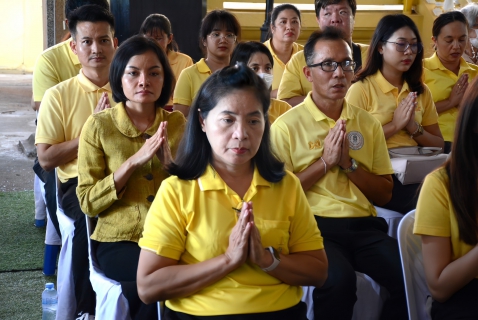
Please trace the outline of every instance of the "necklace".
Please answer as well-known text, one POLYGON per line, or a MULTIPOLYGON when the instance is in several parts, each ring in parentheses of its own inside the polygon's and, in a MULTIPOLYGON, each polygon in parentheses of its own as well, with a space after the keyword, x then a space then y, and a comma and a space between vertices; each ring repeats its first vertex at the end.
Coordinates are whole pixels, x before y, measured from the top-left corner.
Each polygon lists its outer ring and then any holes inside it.
POLYGON ((153 123, 155 119, 155 115, 154 113, 154 117, 149 121, 144 129, 145 130, 141 130, 134 120, 133 121, 133 117, 130 114, 127 107, 125 105, 125 109, 128 116, 136 128, 140 131, 142 136, 153 123))

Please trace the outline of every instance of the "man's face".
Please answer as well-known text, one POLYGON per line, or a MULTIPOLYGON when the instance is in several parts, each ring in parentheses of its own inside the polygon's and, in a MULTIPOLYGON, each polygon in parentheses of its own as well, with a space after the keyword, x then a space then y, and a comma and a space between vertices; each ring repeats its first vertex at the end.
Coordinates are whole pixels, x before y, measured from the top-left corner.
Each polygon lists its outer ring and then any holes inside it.
POLYGON ((343 0, 336 4, 331 4, 320 10, 319 15, 316 19, 319 25, 320 29, 324 29, 325 27, 330 26, 336 27, 343 31, 346 37, 351 38, 348 40, 351 40, 354 27, 354 17, 352 13, 352 10, 347 0, 343 0))
POLYGON ((71 43, 71 49, 78 57, 81 64, 84 69, 109 68, 117 45, 117 39, 113 37, 113 33, 110 26, 107 22, 86 22, 78 22, 76 30, 77 32, 71 43))
MULTIPOLYGON (((350 85, 354 75, 354 71, 344 71, 340 65, 338 65, 336 71, 326 71, 322 70, 321 66, 311 67, 304 67, 304 72, 306 77, 312 84, 313 96, 321 99, 322 100, 338 100, 344 98, 350 85)), ((319 40, 314 47, 314 56, 312 64, 327 62, 335 62, 340 63, 353 60, 351 50, 348 44, 343 40, 319 40)))

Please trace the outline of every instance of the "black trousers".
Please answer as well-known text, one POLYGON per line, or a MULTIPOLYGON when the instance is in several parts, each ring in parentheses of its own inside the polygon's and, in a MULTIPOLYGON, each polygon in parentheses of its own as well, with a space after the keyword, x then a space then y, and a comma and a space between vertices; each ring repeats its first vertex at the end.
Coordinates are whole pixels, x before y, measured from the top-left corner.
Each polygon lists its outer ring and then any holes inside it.
POLYGON ((74 224, 75 228, 72 249, 72 269, 76 302, 76 315, 83 313, 95 314, 96 296, 89 279, 89 271, 88 248, 86 224, 86 216, 81 210, 78 199, 76 195, 76 188, 78 183, 77 178, 73 178, 64 183, 60 183, 60 187, 63 194, 61 202, 65 215, 75 220, 74 224))
POLYGON ((102 270, 108 278, 118 281, 121 285, 123 294, 128 301, 131 319, 137 320, 157 320, 158 316, 157 303, 147 305, 142 302, 138 296, 137 283, 136 278, 140 251, 141 249, 136 242, 127 241, 115 242, 101 242, 93 241, 97 246, 96 255, 98 262, 102 270))
POLYGON ((315 216, 316 221, 324 239, 324 245, 328 260, 328 278, 323 286, 315 289, 313 294, 315 319, 338 320, 351 320, 356 299, 356 271, 366 274, 388 290, 390 297, 384 304, 381 315, 382 320, 403 320, 408 319, 405 291, 400 258, 397 240, 387 236, 388 225, 383 218, 374 217, 352 218, 324 218, 315 216))
POLYGON ((454 294, 446 301, 443 303, 433 301, 431 313, 433 320, 450 320, 454 319, 467 320, 474 320, 478 319, 478 279, 475 278, 465 286, 454 294))
POLYGON ((382 207, 390 210, 399 212, 405 214, 416 208, 417 203, 418 199, 418 192, 421 184, 412 184, 404 185, 398 180, 394 174, 392 174, 393 182, 392 198, 390 202, 383 206, 382 207))
POLYGON ((263 313, 245 314, 233 315, 211 316, 195 316, 179 312, 174 311, 166 307, 165 306, 164 316, 165 320, 307 320, 306 314, 307 310, 307 307, 305 303, 301 301, 296 305, 290 308, 278 311, 272 312, 263 313))

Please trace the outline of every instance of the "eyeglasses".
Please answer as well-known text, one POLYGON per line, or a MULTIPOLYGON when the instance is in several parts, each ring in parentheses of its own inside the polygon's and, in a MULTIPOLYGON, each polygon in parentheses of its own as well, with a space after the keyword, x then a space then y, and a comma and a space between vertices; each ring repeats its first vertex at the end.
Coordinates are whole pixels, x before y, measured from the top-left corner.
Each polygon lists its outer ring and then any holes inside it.
POLYGON ((217 32, 211 32, 208 36, 212 39, 217 41, 221 39, 221 38, 225 38, 226 41, 230 43, 234 43, 235 42, 237 38, 235 34, 231 33, 221 34, 223 33, 217 32))
POLYGON ((394 43, 396 47, 396 51, 400 52, 404 52, 409 48, 411 48, 412 53, 416 54, 417 53, 422 52, 420 51, 424 48, 423 47, 422 43, 409 43, 408 41, 394 42, 388 41, 384 41, 382 42, 389 43, 394 43))
POLYGON ((320 66, 323 71, 328 72, 333 72, 338 68, 339 64, 344 72, 349 72, 354 71, 356 64, 354 61, 350 60, 346 60, 341 62, 331 61, 324 61, 320 63, 310 65, 306 65, 310 68, 320 66))

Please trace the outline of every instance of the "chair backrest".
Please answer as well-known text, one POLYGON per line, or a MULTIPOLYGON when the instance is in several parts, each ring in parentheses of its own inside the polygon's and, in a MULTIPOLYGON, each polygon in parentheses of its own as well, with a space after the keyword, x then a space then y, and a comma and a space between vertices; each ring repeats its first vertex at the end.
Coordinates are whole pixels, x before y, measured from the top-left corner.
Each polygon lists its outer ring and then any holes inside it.
POLYGON ((409 320, 429 320, 431 318, 427 309, 427 303, 431 296, 427 285, 423 266, 423 262, 421 241, 421 237, 413 234, 413 228, 415 220, 415 210, 413 210, 403 217, 398 228, 398 239, 404 278, 409 316, 409 320))

